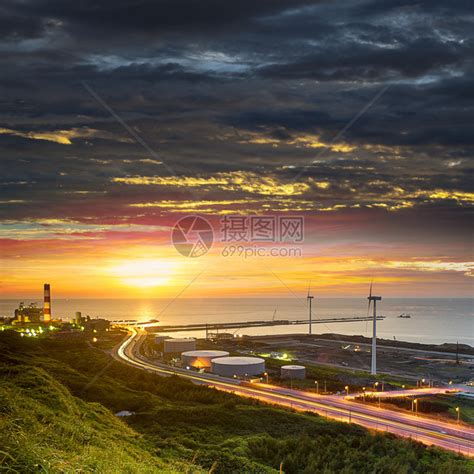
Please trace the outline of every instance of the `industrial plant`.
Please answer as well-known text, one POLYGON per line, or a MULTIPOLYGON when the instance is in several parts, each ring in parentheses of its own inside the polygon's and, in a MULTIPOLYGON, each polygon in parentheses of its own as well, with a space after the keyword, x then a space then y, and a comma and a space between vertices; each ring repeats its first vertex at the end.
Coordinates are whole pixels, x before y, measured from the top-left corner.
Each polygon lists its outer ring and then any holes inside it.
POLYGON ((74 317, 64 320, 60 317, 52 318, 52 309, 51 286, 48 282, 43 284, 43 304, 41 308, 35 301, 28 304, 20 302, 18 306, 14 311, 13 317, 4 316, 0 318, 0 330, 12 329, 24 336, 34 337, 47 334, 52 331, 57 336, 67 333, 75 332, 96 333, 106 331, 110 328, 110 321, 100 318, 91 319, 88 315, 84 317, 81 312, 77 311, 74 317))
POLYGON ((38 323, 42 322, 47 323, 51 322, 51 301, 50 284, 46 283, 44 284, 43 303, 43 308, 39 308, 36 303, 31 303, 27 305, 23 302, 20 303, 18 308, 14 312, 14 317, 11 323, 17 325, 19 324, 38 323))

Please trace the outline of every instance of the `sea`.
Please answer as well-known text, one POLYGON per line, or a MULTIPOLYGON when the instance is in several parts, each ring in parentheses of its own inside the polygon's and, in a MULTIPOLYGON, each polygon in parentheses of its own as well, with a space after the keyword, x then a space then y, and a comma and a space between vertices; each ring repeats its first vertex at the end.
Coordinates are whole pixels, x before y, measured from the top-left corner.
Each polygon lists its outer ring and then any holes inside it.
MULTIPOLYGON (((52 299, 52 316, 65 320, 72 319, 77 310, 84 316, 114 320, 132 319, 142 322, 157 318, 162 325, 227 322, 243 322, 247 321, 281 319, 296 320, 308 318, 308 306, 305 298, 246 298, 158 299, 52 299)), ((386 317, 377 323, 377 337, 388 339, 431 344, 454 343, 467 344, 474 347, 474 298, 438 298, 434 299, 404 298, 385 298, 377 305, 377 314, 386 317), (409 314, 411 318, 398 318, 402 314, 409 314)), ((368 316, 368 304, 366 298, 314 298, 313 303, 313 334, 334 333, 345 335, 360 335, 370 337, 372 333, 371 322, 322 323, 318 320, 332 318, 344 318, 368 316)), ((229 330, 226 332, 248 335, 270 335, 308 332, 308 325, 293 325, 252 328, 242 328, 229 330)), ((0 302, 0 316, 11 317, 21 300, 3 298, 0 302)), ((200 337, 204 335, 202 331, 179 332, 179 336, 191 336, 200 337)), ((31 300, 41 306, 41 300, 31 300)))

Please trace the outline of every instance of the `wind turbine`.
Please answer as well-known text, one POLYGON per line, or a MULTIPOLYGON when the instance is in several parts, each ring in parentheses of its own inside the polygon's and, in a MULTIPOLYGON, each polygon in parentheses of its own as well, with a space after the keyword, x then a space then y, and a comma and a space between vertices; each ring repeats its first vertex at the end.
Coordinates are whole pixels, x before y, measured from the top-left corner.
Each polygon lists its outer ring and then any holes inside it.
POLYGON ((371 302, 373 302, 373 334, 372 339, 371 362, 371 375, 376 375, 377 371, 376 360, 376 351, 377 347, 376 336, 376 323, 377 319, 376 310, 376 302, 382 300, 382 296, 372 296, 372 288, 373 282, 371 282, 370 287, 368 299, 368 313, 370 309, 371 302))
POLYGON ((308 288, 307 300, 309 303, 309 335, 312 335, 312 300, 314 297, 310 295, 310 285, 309 283, 308 288))

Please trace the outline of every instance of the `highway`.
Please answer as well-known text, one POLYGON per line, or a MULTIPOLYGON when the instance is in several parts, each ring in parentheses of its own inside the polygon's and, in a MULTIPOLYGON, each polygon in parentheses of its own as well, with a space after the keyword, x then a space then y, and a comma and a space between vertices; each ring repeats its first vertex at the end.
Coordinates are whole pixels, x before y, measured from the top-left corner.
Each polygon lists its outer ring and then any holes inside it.
POLYGON ((387 432, 413 439, 428 445, 433 445, 469 456, 474 456, 474 429, 466 425, 440 421, 408 413, 400 412, 354 402, 349 399, 331 395, 322 395, 261 383, 247 383, 243 384, 238 380, 225 378, 210 374, 203 374, 151 362, 140 355, 139 348, 145 337, 144 333, 131 329, 130 335, 113 353, 114 357, 135 367, 164 376, 177 375, 199 384, 203 384, 221 390, 233 393, 240 396, 255 398, 265 402, 291 408, 300 411, 310 411, 334 420, 358 424, 372 430, 387 432))

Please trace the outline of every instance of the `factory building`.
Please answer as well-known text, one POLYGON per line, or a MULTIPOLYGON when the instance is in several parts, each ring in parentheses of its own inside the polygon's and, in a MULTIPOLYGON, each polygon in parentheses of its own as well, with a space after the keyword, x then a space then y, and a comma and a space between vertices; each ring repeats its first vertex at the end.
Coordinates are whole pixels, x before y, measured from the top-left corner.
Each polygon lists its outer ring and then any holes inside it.
POLYGON ((72 324, 81 325, 85 320, 86 319, 82 317, 82 313, 80 311, 76 311, 78 312, 75 312, 75 316, 72 322, 74 323, 72 324))
POLYGON ((36 303, 31 303, 28 305, 26 305, 22 302, 21 302, 18 309, 15 309, 14 313, 14 317, 13 324, 30 323, 36 323, 40 322, 43 315, 43 310, 37 307, 36 303))
POLYGON ((183 367, 192 367, 198 369, 204 369, 209 370, 212 366, 211 361, 218 358, 223 357, 229 356, 229 353, 225 351, 213 350, 197 350, 195 351, 189 351, 181 353, 181 358, 183 367))
POLYGON ((84 323, 83 321, 85 331, 99 332, 103 332, 109 329, 110 327, 110 321, 103 319, 100 318, 92 319, 88 316, 84 323))
POLYGON ((181 354, 183 352, 196 350, 196 340, 193 338, 178 338, 174 339, 170 338, 164 340, 164 346, 163 350, 165 354, 177 353, 181 354))
POLYGON ((156 335, 154 339, 155 344, 158 345, 162 344, 166 339, 170 339, 169 338, 168 336, 160 335, 156 335))
POLYGON ((43 314, 43 318, 44 322, 50 322, 51 320, 51 301, 50 288, 50 284, 46 283, 44 285, 44 299, 43 314))
POLYGON ((281 367, 281 378, 284 379, 305 379, 306 377, 306 369, 304 366, 296 365, 286 365, 281 367))
POLYGON ((265 363, 264 359, 253 357, 219 357, 211 361, 211 371, 216 374, 227 377, 258 375, 265 372, 265 363))

